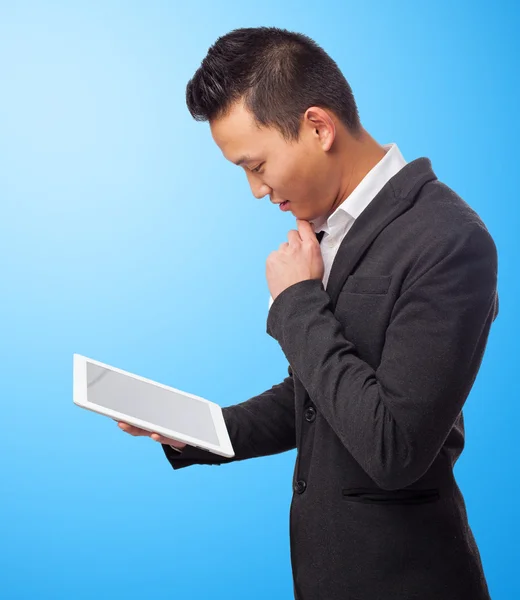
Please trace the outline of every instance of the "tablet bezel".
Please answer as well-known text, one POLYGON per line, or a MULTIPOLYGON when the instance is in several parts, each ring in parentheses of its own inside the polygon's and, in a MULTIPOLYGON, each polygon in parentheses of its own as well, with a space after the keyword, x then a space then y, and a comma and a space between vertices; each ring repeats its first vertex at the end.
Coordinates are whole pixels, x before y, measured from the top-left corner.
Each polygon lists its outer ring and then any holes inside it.
POLYGON ((152 380, 75 353, 73 357, 73 401, 76 405, 119 421, 125 422, 148 431, 162 435, 211 452, 230 459, 235 456, 220 406, 197 395, 191 394, 152 380), (164 389, 175 392, 184 396, 202 401, 209 405, 213 421, 219 441, 219 445, 212 444, 206 441, 183 434, 111 409, 87 401, 87 362, 164 389))

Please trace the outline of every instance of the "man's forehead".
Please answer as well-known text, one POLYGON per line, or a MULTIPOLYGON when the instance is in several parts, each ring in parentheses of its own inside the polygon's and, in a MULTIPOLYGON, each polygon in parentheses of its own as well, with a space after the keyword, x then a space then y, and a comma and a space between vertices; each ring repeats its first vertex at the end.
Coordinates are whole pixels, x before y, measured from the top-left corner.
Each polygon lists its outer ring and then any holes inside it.
POLYGON ((216 128, 212 127, 212 133, 214 141, 218 145, 225 157, 236 165, 240 165, 247 162, 252 162, 261 159, 266 150, 266 140, 258 134, 261 132, 251 133, 241 128, 234 127, 231 123, 227 128, 220 127, 216 128))
POLYGON ((234 140, 228 140, 219 142, 215 140, 220 148, 225 158, 234 164, 239 166, 246 163, 251 163, 257 161, 262 160, 265 153, 263 145, 255 144, 250 141, 246 143, 242 141, 234 140), (248 149, 245 152, 244 149, 248 149))
POLYGON ((272 128, 259 126, 252 115, 243 105, 237 104, 224 115, 209 123, 213 139, 219 147, 226 158, 235 164, 240 165, 244 163, 265 160, 267 153, 275 148, 278 143, 276 131, 272 128))
POLYGON ((251 114, 241 105, 234 105, 228 109, 226 113, 211 121, 210 126, 213 136, 220 139, 224 140, 228 137, 233 136, 237 137, 245 134, 250 135, 255 132, 254 120, 251 114))

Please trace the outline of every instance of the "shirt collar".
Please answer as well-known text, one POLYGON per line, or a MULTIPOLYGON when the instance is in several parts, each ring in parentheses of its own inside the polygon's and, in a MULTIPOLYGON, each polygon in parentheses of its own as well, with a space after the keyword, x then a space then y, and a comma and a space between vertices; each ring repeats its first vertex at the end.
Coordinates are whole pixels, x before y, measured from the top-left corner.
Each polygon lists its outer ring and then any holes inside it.
POLYGON ((328 218, 320 217, 312 221, 315 227, 315 232, 324 231, 330 234, 332 230, 336 231, 345 227, 351 220, 355 220, 363 211, 384 186, 406 163, 396 143, 382 145, 386 151, 385 155, 369 172, 345 200, 336 209, 328 218))

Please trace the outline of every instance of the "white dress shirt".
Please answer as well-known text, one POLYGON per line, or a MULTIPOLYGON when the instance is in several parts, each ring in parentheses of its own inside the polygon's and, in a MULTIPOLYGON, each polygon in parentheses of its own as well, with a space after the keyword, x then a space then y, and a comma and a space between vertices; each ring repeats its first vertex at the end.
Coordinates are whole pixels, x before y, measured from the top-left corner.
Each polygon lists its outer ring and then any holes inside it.
MULTIPOLYGON (((386 152, 385 156, 373 167, 345 200, 336 209, 328 218, 321 217, 311 221, 315 227, 315 233, 325 231, 320 246, 324 264, 324 271, 323 284, 326 289, 332 265, 340 244, 352 226, 354 222, 389 180, 403 167, 407 164, 396 143, 383 145, 386 152)), ((269 302, 269 310, 274 300, 270 295, 269 302)))
MULTIPOLYGON (((382 145, 386 151, 385 155, 369 172, 351 193, 328 218, 322 217, 311 221, 315 227, 315 233, 325 231, 320 246, 324 264, 324 271, 323 284, 326 289, 332 265, 338 249, 342 241, 352 226, 354 222, 389 180, 403 167, 407 164, 398 147, 395 143, 382 145)), ((269 300, 269 310, 274 300, 270 295, 269 300)), ((175 450, 181 451, 171 446, 175 450)))

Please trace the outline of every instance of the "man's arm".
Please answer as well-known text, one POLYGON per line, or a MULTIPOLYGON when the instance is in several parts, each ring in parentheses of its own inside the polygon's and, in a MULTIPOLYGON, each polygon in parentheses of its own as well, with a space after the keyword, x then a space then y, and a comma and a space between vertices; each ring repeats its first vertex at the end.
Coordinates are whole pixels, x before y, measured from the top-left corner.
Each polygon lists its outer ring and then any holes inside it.
POLYGON ((319 280, 305 280, 291 286, 276 297, 267 320, 267 333, 279 342, 296 375, 307 390, 312 400, 344 445, 364 470, 381 488, 394 489, 410 485, 425 473, 439 452, 469 393, 480 366, 491 324, 496 314, 497 255, 493 240, 484 227, 473 224, 435 247, 426 249, 409 273, 404 289, 394 306, 379 367, 375 370, 358 357, 355 346, 344 337, 341 325, 333 314, 329 296, 319 280))
POLYGON ((291 374, 281 382, 259 395, 239 404, 222 408, 223 416, 235 454, 231 459, 188 445, 181 452, 166 444, 162 445, 167 458, 175 470, 195 464, 205 464, 218 465, 245 459, 276 454, 295 448, 294 384, 291 374))

